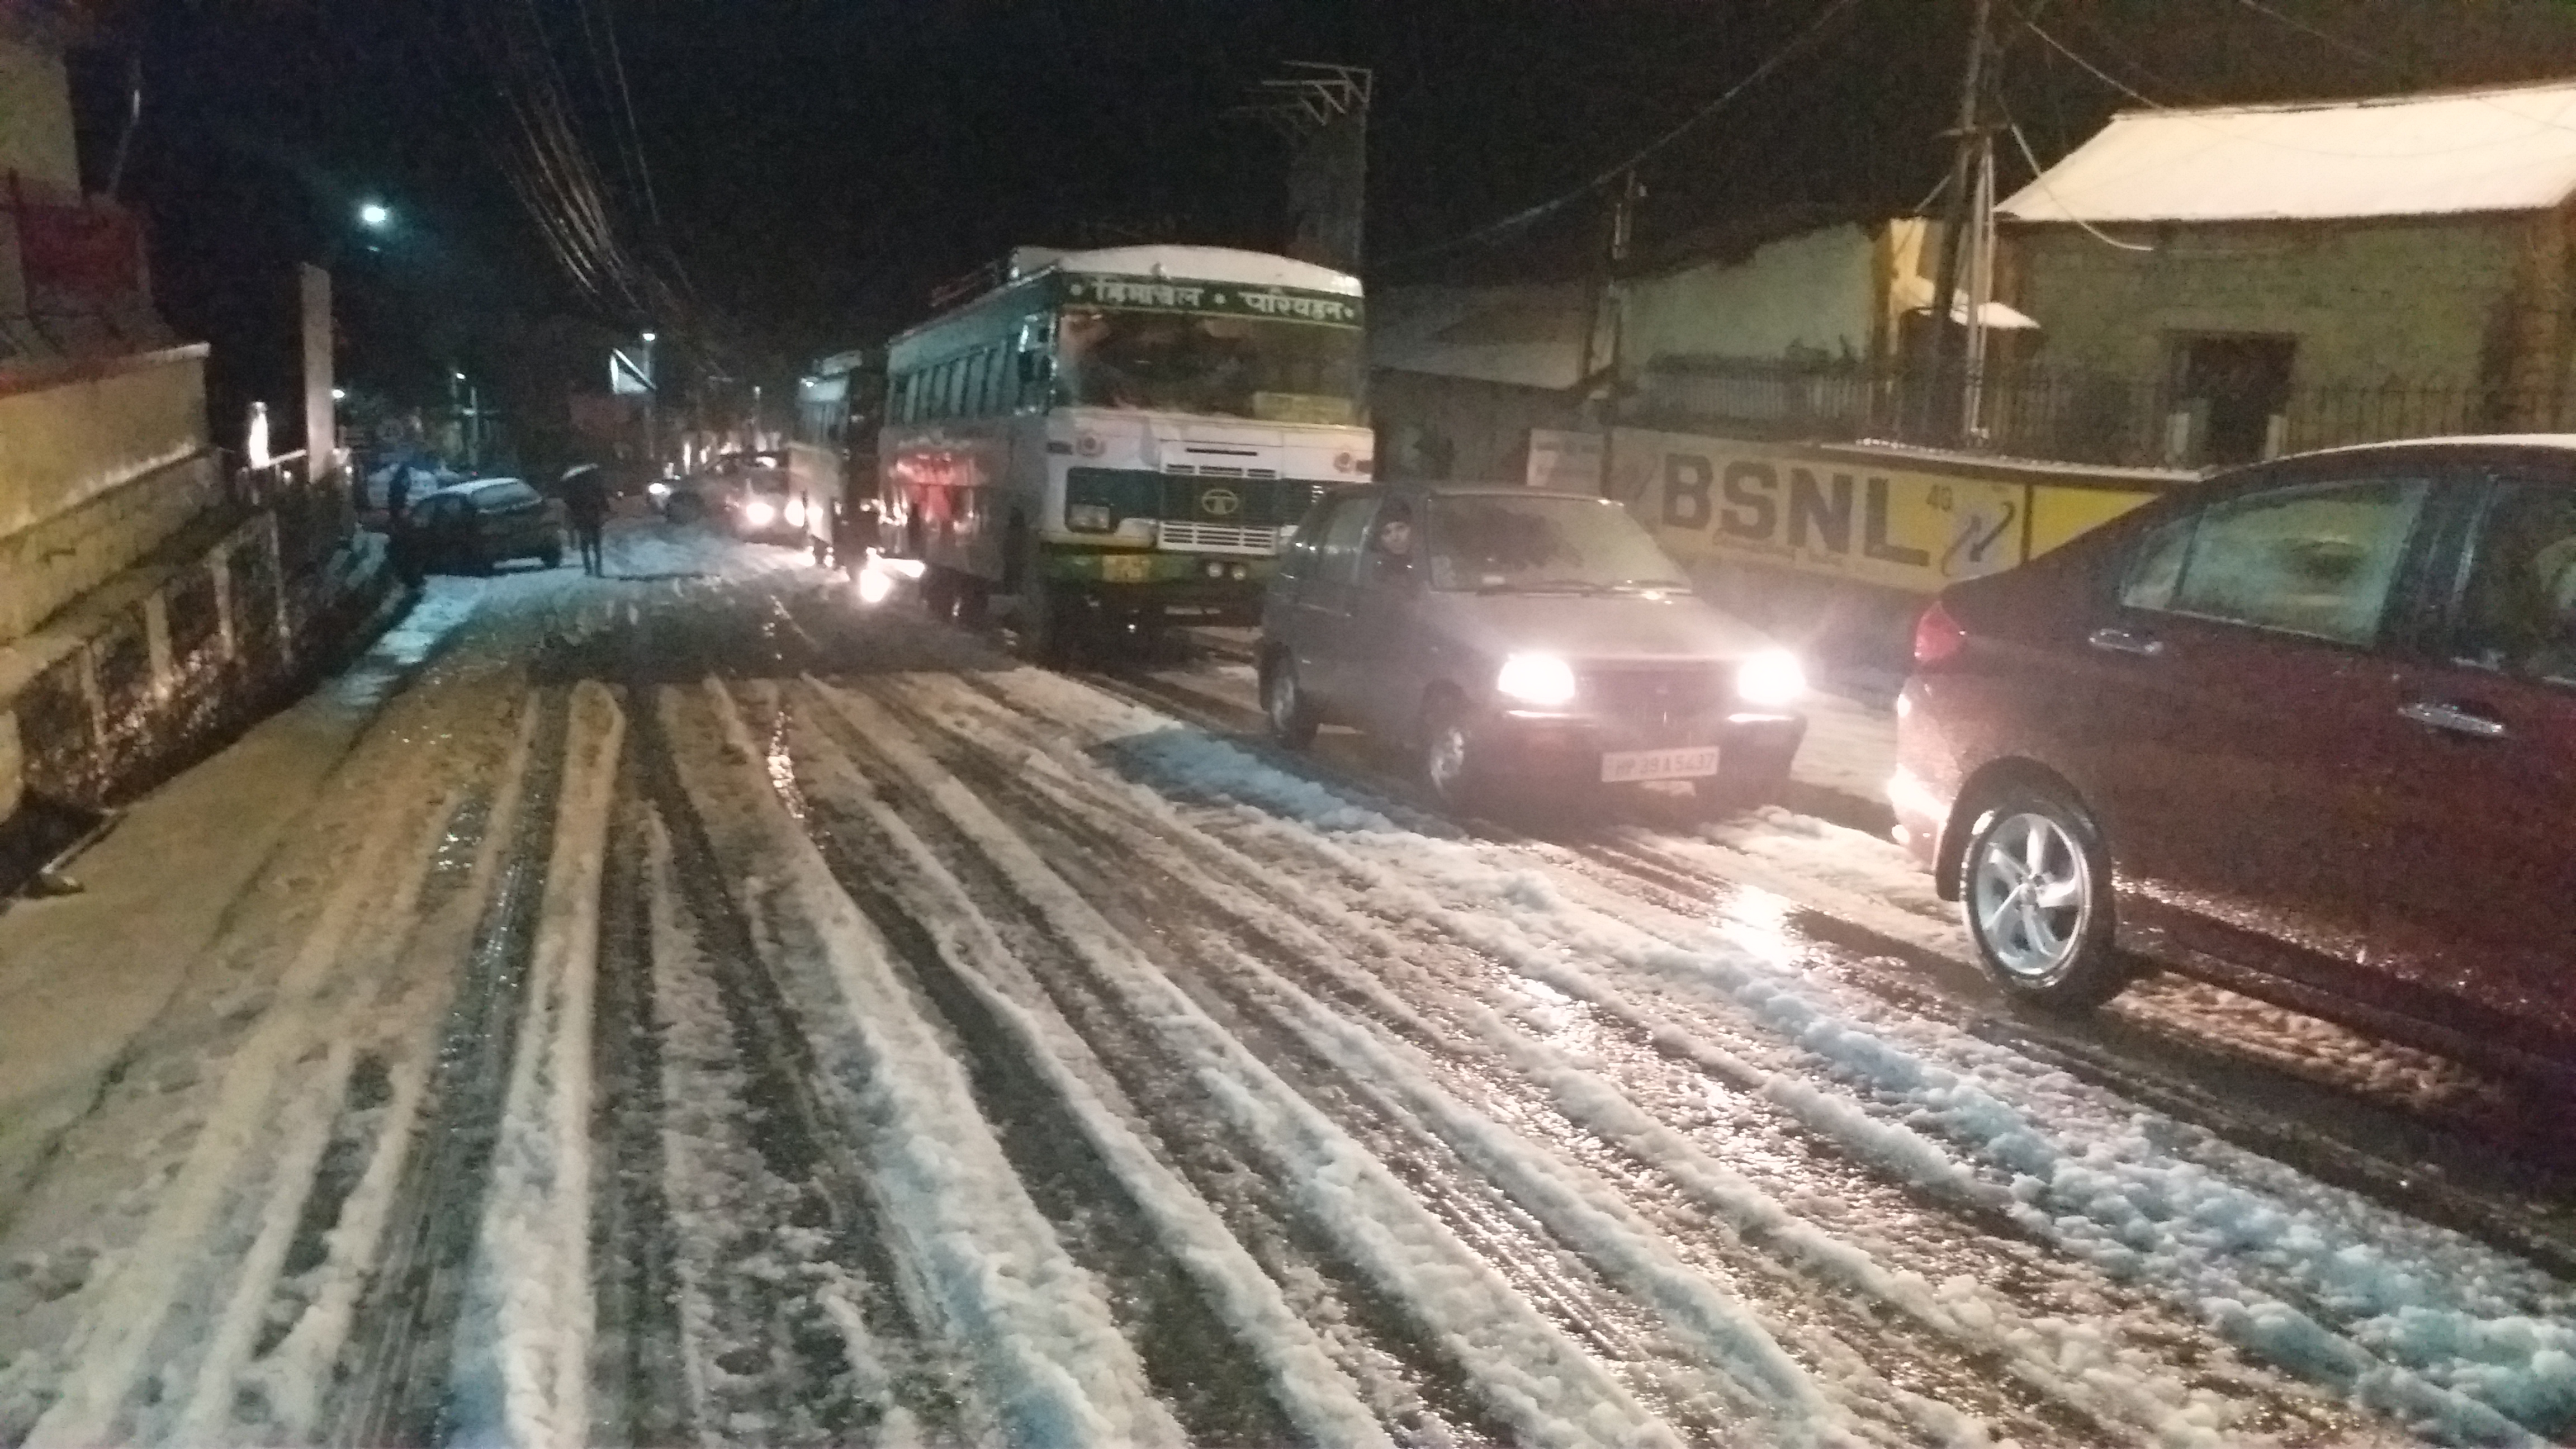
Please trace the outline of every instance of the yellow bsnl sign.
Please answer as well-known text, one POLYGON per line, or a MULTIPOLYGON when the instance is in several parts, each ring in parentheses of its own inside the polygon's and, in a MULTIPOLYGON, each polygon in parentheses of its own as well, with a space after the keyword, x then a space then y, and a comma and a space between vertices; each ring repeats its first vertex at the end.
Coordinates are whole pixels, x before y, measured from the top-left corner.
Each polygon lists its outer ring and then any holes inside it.
POLYGON ((2031 482, 1930 466, 1893 466, 1834 450, 1622 429, 1612 435, 1612 490, 1683 560, 1720 559, 1825 575, 1928 595, 1955 581, 2007 569, 2153 496, 2151 491, 2078 482, 2031 482))

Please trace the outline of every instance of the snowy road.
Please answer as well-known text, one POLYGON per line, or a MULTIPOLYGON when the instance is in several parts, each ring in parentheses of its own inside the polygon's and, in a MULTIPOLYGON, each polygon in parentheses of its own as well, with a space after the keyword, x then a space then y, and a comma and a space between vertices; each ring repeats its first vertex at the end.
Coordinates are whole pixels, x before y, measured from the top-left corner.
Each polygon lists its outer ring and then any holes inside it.
MULTIPOLYGON (((228 817, 183 822, 269 842, 217 901, 169 881, 161 908, 207 924, 130 969, 167 989, 95 1074, 23 1072, 80 1105, 1 1168, 0 1443, 1944 1444, 2551 1443, 2576 1431, 2576 1254, 2545 1154, 2497 1146, 2497 1085, 2279 1012, 2163 984, 2099 1027, 2024 1024, 1979 1001, 1942 913, 1869 837, 1784 811, 1688 833, 1648 815, 1544 842, 1429 818, 1345 739, 1300 762, 1241 738, 1240 672, 1225 664, 1080 680, 1016 668, 991 643, 853 604, 787 555, 638 527, 615 540, 611 579, 438 580, 414 616, 400 689, 266 835, 228 817), (2408 1132, 2502 1163, 2487 1178, 2403 1169, 2408 1132)), ((0 985, 78 1034, 81 963, 29 964, 79 938, 83 897, 0 915, 0 985)), ((277 768, 258 736, 199 775, 277 768)), ((111 842, 87 868, 107 896, 125 869, 111 842)))

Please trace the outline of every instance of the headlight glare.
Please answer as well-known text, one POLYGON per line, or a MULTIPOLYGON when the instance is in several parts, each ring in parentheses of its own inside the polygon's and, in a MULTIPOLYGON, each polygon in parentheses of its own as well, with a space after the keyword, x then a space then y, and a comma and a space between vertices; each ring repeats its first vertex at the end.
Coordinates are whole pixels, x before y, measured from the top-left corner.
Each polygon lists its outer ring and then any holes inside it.
POLYGON ((1543 707, 1557 707, 1571 702, 1577 694, 1576 679, 1570 666, 1561 658, 1546 654, 1519 653, 1507 657, 1498 673, 1495 686, 1498 693, 1516 702, 1543 707))
POLYGON ((1771 649, 1751 656, 1739 664, 1736 676, 1736 695, 1742 702, 1761 707, 1784 707, 1798 701, 1807 692, 1807 683, 1802 664, 1795 655, 1784 649, 1771 649))
POLYGON ((784 520, 789 527, 803 527, 807 519, 807 509, 802 500, 791 500, 785 505, 784 520))
POLYGON ((755 499, 743 504, 743 514, 746 524, 754 528, 768 527, 776 518, 776 508, 766 501, 755 499))

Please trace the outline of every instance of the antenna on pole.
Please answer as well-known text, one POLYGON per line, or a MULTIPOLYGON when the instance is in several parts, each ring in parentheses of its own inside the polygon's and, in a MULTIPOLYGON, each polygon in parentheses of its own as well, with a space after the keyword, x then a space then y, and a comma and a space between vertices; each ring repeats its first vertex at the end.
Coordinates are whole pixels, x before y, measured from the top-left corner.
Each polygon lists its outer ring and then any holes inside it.
POLYGON ((1291 149, 1288 184, 1293 229, 1289 254, 1339 270, 1357 273, 1362 263, 1366 182, 1366 123, 1375 80, 1369 68, 1327 62, 1287 61, 1285 75, 1264 80, 1252 87, 1249 99, 1228 114, 1258 121, 1278 133, 1291 149))

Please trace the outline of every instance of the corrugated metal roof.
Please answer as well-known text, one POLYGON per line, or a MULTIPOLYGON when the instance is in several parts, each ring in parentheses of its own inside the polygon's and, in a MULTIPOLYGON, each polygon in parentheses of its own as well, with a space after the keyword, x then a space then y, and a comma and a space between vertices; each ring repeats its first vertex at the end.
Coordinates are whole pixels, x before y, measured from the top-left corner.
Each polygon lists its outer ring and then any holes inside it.
POLYGON ((2144 223, 2330 219, 2530 211, 2552 208, 2576 193, 2576 81, 2545 85, 2349 102, 2124 113, 1998 209, 2006 219, 2028 222, 2144 223))

